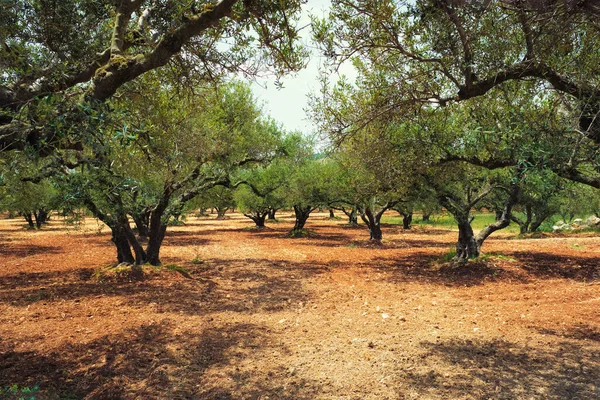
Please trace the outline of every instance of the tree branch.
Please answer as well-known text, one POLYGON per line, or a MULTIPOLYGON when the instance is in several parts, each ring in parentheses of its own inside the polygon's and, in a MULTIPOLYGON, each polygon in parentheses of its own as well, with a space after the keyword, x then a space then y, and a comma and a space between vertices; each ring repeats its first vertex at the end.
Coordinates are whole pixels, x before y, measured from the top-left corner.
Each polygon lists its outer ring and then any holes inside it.
POLYGON ((102 101, 112 96, 120 86, 136 78, 146 72, 165 65, 171 58, 181 50, 182 46, 192 38, 217 25, 220 20, 231 15, 233 5, 240 0, 222 0, 211 8, 206 7, 203 12, 189 17, 185 23, 174 31, 164 37, 150 54, 146 55, 139 54, 135 56, 119 57, 110 60, 108 64, 97 70, 93 80, 95 85, 88 93, 92 98, 102 101))

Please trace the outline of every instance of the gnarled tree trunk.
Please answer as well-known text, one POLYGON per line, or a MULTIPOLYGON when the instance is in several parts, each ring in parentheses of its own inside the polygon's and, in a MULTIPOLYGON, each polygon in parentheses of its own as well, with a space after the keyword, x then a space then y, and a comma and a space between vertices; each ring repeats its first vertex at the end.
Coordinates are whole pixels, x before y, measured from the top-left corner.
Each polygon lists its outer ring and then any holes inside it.
POLYGON ((358 215, 357 208, 358 207, 354 206, 352 208, 348 209, 344 207, 337 208, 340 210, 348 217, 348 225, 351 226, 357 226, 358 224, 358 215))
POLYGON ((132 264, 136 261, 132 253, 127 237, 123 228, 120 224, 114 224, 110 223, 112 224, 107 224, 111 230, 112 234, 112 240, 115 245, 117 249, 117 259, 118 263, 123 263, 132 264))
POLYGON ((248 214, 245 213, 244 215, 252 220, 257 228, 264 228, 265 226, 265 220, 269 212, 267 211, 263 211, 265 212, 255 212, 248 214))
POLYGON ((24 218, 28 224, 28 229, 35 229, 35 226, 32 214, 31 212, 21 212, 21 214, 24 218))
POLYGON ((42 225, 43 224, 47 223, 48 217, 49 215, 49 211, 44 208, 37 210, 37 212, 34 212, 35 221, 37 229, 41 229, 42 225))
POLYGON ((381 242, 382 238, 382 233, 380 224, 380 220, 383 212, 379 213, 374 213, 370 206, 363 208, 359 208, 361 218, 369 228, 370 237, 370 241, 381 242))
POLYGON ((289 234, 293 236, 299 234, 304 228, 305 224, 311 213, 315 208, 310 205, 294 205, 294 210, 296 219, 295 224, 289 234))
POLYGON ((225 217, 226 212, 229 210, 229 207, 216 207, 217 215, 217 219, 224 219, 225 217))
POLYGON ((458 225, 459 235, 456 245, 456 255, 455 260, 461 262, 479 257, 480 253, 480 245, 476 240, 471 224, 473 218, 467 213, 459 217, 455 216, 458 225))
POLYGON ((509 226, 511 219, 513 206, 517 203, 520 194, 520 190, 518 186, 513 184, 510 189, 509 194, 501 214, 495 222, 482 229, 476 236, 471 226, 474 217, 470 216, 471 209, 481 200, 491 192, 492 187, 483 190, 471 200, 470 196, 465 200, 458 196, 442 195, 439 199, 441 204, 453 215, 457 222, 459 231, 459 235, 456 247, 456 253, 455 262, 462 262, 479 257, 481 253, 481 247, 485 240, 494 232, 509 226))
POLYGON ((149 234, 149 229, 150 209, 145 209, 141 211, 132 214, 132 219, 133 219, 137 229, 138 235, 141 239, 146 239, 149 234))

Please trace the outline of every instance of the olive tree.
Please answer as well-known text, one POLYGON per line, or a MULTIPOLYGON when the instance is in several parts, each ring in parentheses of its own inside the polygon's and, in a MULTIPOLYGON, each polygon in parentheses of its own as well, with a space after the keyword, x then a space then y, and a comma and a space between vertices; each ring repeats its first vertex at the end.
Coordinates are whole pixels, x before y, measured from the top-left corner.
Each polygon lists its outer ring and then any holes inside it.
MULTIPOLYGON (((597 21, 600 12, 593 2, 525 1, 498 0, 493 1, 413 0, 369 2, 357 0, 341 0, 333 4, 329 17, 313 23, 315 37, 334 68, 348 61, 352 62, 359 75, 358 86, 367 94, 353 113, 339 107, 335 91, 325 86, 323 105, 331 110, 328 117, 322 119, 323 123, 343 135, 351 134, 356 128, 384 115, 404 113, 407 108, 426 107, 436 104, 439 108, 458 103, 478 103, 498 89, 507 89, 518 95, 522 92, 523 82, 530 84, 535 98, 542 98, 552 91, 565 105, 559 112, 568 115, 573 122, 568 129, 556 129, 550 133, 556 138, 571 141, 572 136, 578 136, 578 147, 591 147, 590 152, 579 153, 553 168, 560 176, 600 188, 600 178, 596 171, 598 160, 594 155, 600 145, 600 83, 596 69, 600 37, 597 21)), ((520 100, 529 101, 529 97, 521 95, 520 100)))
POLYGON ((263 117, 248 87, 236 82, 218 89, 204 89, 200 95, 173 101, 173 94, 167 88, 159 90, 157 95, 140 99, 121 99, 131 111, 123 116, 121 123, 105 129, 95 145, 85 149, 95 157, 70 176, 80 182, 75 187, 84 205, 97 217, 111 227, 119 261, 138 265, 146 263, 160 265, 160 250, 169 222, 182 213, 186 203, 217 186, 235 186, 230 177, 238 167, 262 161, 273 156, 280 132, 272 121, 263 117), (148 241, 145 248, 129 226, 128 216, 144 208, 148 213, 148 241))
MULTIPOLYGON (((106 1, 77 0, 53 1, 9 0, 4 2, 0 11, 0 140, 1 150, 21 150, 30 145, 41 155, 48 155, 58 148, 79 149, 91 133, 79 128, 90 109, 94 110, 118 92, 128 91, 127 84, 152 71, 160 71, 161 79, 179 82, 182 87, 192 87, 208 80, 216 81, 233 72, 253 76, 268 69, 278 76, 302 67, 305 53, 299 44, 296 23, 303 0, 269 1, 213 0, 202 2, 165 2, 157 0, 128 0, 106 1)), ((147 92, 155 89, 141 86, 140 91, 147 92)))

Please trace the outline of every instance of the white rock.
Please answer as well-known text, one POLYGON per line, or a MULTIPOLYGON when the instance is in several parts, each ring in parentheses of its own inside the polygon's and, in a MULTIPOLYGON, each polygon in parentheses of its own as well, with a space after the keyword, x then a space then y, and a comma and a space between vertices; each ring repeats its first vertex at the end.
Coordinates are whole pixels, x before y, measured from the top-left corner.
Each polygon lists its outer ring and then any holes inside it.
POLYGON ((594 215, 592 215, 586 219, 586 224, 590 226, 599 225, 600 223, 600 218, 599 218, 594 215))

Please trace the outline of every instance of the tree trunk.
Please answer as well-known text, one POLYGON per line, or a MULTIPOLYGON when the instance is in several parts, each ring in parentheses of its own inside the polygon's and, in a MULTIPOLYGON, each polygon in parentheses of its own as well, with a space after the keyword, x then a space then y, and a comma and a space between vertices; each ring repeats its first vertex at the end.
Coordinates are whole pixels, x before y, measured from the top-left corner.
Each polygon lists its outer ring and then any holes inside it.
POLYGON ((370 207, 365 207, 367 208, 362 209, 360 213, 362 219, 368 227, 370 235, 370 240, 379 243, 382 239, 382 233, 380 223, 382 212, 374 214, 370 207))
POLYGON ((512 217, 511 215, 511 220, 519 225, 520 234, 524 234, 532 231, 530 226, 532 218, 532 209, 531 205, 527 204, 525 207, 525 216, 526 216, 525 220, 522 220, 513 215, 512 217))
POLYGON ((334 218, 335 218, 334 210, 331 207, 329 210, 329 218, 333 219, 334 218))
POLYGON ((166 231, 167 227, 164 223, 159 228, 154 230, 150 229, 149 236, 148 245, 146 251, 146 262, 154 266, 158 266, 161 265, 160 256, 160 250, 166 231))
POLYGON ((300 233, 304 228, 305 224, 311 213, 314 209, 311 205, 307 206, 294 205, 295 217, 296 217, 295 224, 293 228, 288 234, 293 235, 300 233))
POLYGON ((348 217, 348 225, 351 226, 357 226, 358 224, 358 217, 357 208, 353 207, 349 210, 347 210, 347 209, 343 207, 339 209, 348 217))
POLYGON ((351 226, 358 226, 358 216, 356 208, 354 208, 350 211, 351 212, 347 214, 349 219, 348 224, 351 226))
POLYGON ((422 221, 425 222, 429 222, 430 220, 430 214, 426 213, 423 213, 422 217, 422 221))
POLYGON ((477 245, 477 249, 478 255, 481 247, 483 243, 493 232, 506 228, 510 224, 512 213, 512 208, 517 202, 519 198, 520 194, 520 189, 518 185, 512 185, 508 199, 506 201, 503 209, 501 218, 489 225, 482 229, 477 235, 475 239, 477 245))
POLYGON ((402 213, 403 219, 403 229, 407 230, 411 228, 412 219, 413 217, 413 213, 411 212, 407 213, 402 213))
POLYGON ((163 220, 163 216, 168 205, 169 200, 169 196, 163 197, 151 212, 149 230, 148 244, 146 250, 146 262, 154 266, 158 266, 161 265, 160 258, 160 249, 166 232, 167 226, 163 220))
POLYGON ((536 232, 544 221, 552 215, 552 213, 548 212, 538 212, 540 213, 536 213, 535 217, 531 223, 529 230, 530 233, 536 232))
POLYGON ((38 212, 34 212, 35 222, 37 229, 41 229, 42 225, 43 224, 47 223, 49 212, 43 208, 38 210, 36 211, 38 212))
POLYGON ((140 212, 132 214, 132 217, 136 226, 137 231, 139 237, 144 239, 148 237, 149 231, 149 227, 148 229, 149 224, 150 212, 149 210, 144 210, 140 212))
POLYGON ((22 215, 27 222, 28 224, 28 229, 35 229, 35 225, 33 220, 32 213, 28 212, 23 212, 22 215))
POLYGON ((264 228, 265 226, 265 224, 266 214, 259 214, 255 220, 254 220, 256 227, 260 228, 264 228))
POLYGON ((370 231, 370 240, 378 242, 381 242, 382 238, 382 233, 381 228, 379 223, 377 223, 369 227, 370 231))
POLYGON ((144 250, 139 242, 130 226, 129 221, 125 215, 119 220, 119 224, 127 239, 129 244, 133 249, 135 256, 135 265, 141 265, 145 264, 146 260, 146 254, 144 250))
POLYGON ((256 213, 248 214, 244 214, 244 215, 252 220, 257 228, 264 228, 265 226, 265 220, 268 214, 268 212, 254 212, 256 213))
POLYGON ((218 207, 216 208, 217 212, 217 219, 222 219, 224 218, 226 213, 229 208, 229 207, 222 208, 218 207))
POLYGON ((456 254, 455 261, 460 262, 466 262, 467 260, 479 257, 480 253, 480 246, 475 239, 475 238, 471 224, 472 219, 467 215, 461 218, 457 218, 459 233, 458 241, 456 245, 456 254))
POLYGON ((270 208, 268 212, 268 219, 270 220, 274 220, 275 218, 276 213, 277 209, 274 208, 270 208))
POLYGON ((117 257, 118 263, 124 263, 133 264, 135 263, 135 259, 132 254, 128 239, 122 226, 118 225, 112 226, 112 223, 110 226, 112 233, 112 240, 115 245, 117 249, 117 257))

